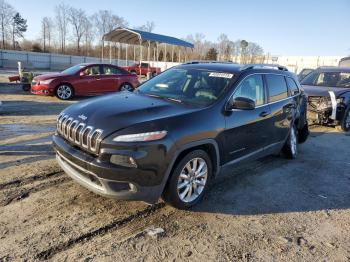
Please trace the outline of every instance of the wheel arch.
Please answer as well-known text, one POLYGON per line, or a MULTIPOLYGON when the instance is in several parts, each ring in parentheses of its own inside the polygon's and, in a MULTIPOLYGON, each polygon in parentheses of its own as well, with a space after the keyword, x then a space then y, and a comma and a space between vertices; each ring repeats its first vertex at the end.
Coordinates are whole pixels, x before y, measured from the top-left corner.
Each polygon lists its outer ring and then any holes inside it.
POLYGON ((209 156, 212 161, 213 169, 213 177, 214 177, 219 173, 220 169, 220 159, 219 148, 217 142, 213 139, 203 139, 205 140, 201 140, 189 143, 182 146, 177 150, 169 167, 165 175, 165 179, 167 182, 170 176, 170 175, 176 166, 181 160, 185 155, 192 151, 200 149, 206 152, 209 156))

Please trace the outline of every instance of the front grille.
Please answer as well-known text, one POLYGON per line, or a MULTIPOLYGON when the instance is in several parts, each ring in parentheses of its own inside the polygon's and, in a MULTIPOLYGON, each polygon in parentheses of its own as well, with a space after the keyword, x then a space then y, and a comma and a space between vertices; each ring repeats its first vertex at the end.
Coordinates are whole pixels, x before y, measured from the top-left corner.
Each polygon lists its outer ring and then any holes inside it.
POLYGON ((69 116, 65 114, 60 114, 57 119, 57 133, 68 141, 91 153, 97 154, 99 149, 100 143, 101 143, 103 130, 99 129, 96 129, 92 126, 88 126, 84 123, 69 116))

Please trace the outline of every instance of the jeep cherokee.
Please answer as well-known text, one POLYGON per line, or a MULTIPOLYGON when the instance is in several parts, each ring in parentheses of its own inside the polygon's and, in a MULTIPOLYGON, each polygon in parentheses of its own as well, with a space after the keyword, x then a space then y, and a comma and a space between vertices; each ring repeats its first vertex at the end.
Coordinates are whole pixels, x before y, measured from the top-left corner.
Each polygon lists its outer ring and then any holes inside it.
POLYGON ((282 151, 289 158, 296 158, 298 151, 298 143, 304 142, 308 135, 306 116, 306 98, 296 76, 283 67, 271 65, 241 65, 225 63, 188 63, 170 69, 144 83, 134 92, 123 92, 87 100, 68 107, 58 116, 57 131, 53 138, 53 142, 58 162, 65 172, 83 186, 99 194, 119 199, 140 200, 154 204, 161 196, 168 203, 179 208, 189 207, 200 201, 208 187, 209 181, 217 175, 222 167, 232 165, 282 151))

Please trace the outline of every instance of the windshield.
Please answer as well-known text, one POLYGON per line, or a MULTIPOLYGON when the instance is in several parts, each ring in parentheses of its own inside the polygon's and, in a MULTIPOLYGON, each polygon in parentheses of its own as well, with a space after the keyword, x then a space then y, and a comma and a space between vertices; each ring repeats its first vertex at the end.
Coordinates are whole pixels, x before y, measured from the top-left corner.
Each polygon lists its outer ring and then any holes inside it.
POLYGON ((77 65, 73 66, 69 68, 68 68, 61 72, 62 74, 66 74, 68 75, 77 73, 80 69, 84 68, 87 65, 77 65))
POLYGON ((199 106, 207 106, 213 104, 222 94, 229 84, 234 74, 193 69, 184 69, 178 68, 176 69, 171 69, 164 72, 158 76, 144 83, 138 88, 138 92, 149 95, 184 103, 199 106))
POLYGON ((335 87, 350 87, 350 73, 346 72, 313 72, 306 76, 301 82, 301 84, 306 85, 320 86, 335 87))

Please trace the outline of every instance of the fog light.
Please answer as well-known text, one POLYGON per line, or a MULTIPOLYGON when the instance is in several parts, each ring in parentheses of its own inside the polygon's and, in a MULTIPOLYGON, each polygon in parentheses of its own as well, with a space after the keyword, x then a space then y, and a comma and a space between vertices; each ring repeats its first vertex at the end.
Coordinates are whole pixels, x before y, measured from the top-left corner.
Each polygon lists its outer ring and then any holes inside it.
POLYGON ((133 157, 122 155, 112 155, 110 159, 110 162, 117 165, 128 167, 137 168, 137 164, 133 157))

